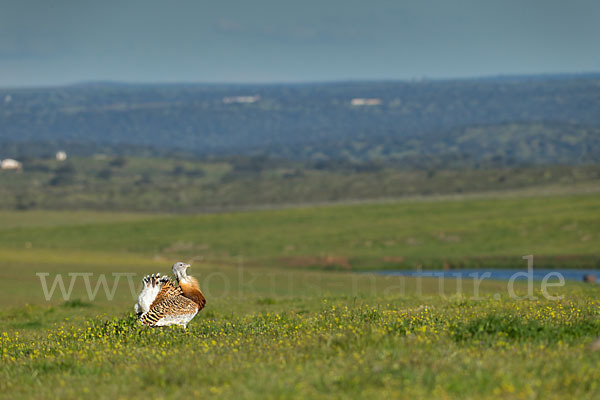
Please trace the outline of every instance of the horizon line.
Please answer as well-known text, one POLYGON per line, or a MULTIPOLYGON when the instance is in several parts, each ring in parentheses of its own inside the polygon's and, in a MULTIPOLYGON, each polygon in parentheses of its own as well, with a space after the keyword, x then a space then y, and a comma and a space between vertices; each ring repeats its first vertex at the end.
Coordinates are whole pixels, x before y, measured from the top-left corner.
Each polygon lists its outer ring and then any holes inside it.
POLYGON ((397 78, 380 78, 376 79, 362 78, 352 78, 294 81, 263 81, 251 82, 229 81, 208 82, 204 81, 140 81, 102 80, 86 80, 69 83, 41 85, 37 84, 32 85, 0 86, 0 90, 21 90, 66 88, 92 86, 303 86, 348 83, 409 83, 438 82, 481 81, 547 79, 592 78, 596 76, 600 77, 600 70, 598 71, 576 72, 554 72, 502 74, 478 75, 463 77, 444 77, 434 78, 423 76, 403 79, 397 78))

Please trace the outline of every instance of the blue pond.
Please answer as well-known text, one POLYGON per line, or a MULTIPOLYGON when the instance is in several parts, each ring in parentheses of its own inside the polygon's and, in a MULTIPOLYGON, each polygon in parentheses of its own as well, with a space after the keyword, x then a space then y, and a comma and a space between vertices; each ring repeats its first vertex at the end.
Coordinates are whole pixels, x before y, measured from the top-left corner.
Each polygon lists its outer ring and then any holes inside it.
MULTIPOLYGON (((448 278, 454 278, 469 279, 476 278, 481 279, 508 280, 516 274, 515 280, 527 280, 529 272, 525 269, 455 269, 451 270, 422 270, 418 271, 412 270, 391 270, 377 271, 378 274, 394 276, 401 276, 437 278, 441 277, 448 278)), ((556 273, 561 274, 565 280, 576 281, 582 282, 584 275, 594 275, 599 283, 600 281, 600 270, 582 269, 540 269, 534 268, 531 274, 534 281, 541 281, 549 274, 548 282, 558 282, 558 277, 556 273)))

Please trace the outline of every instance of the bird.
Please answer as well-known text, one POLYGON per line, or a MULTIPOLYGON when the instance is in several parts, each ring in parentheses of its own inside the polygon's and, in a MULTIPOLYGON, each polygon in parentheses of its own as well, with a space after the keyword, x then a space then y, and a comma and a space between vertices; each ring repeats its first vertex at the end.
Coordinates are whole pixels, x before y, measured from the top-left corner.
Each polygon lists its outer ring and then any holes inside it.
POLYGON ((147 326, 154 327, 176 325, 186 328, 188 323, 206 306, 206 300, 196 279, 187 275, 186 271, 191 265, 183 262, 178 262, 172 265, 172 271, 177 281, 172 281, 168 276, 157 273, 143 277, 143 289, 134 308, 141 324, 147 326))

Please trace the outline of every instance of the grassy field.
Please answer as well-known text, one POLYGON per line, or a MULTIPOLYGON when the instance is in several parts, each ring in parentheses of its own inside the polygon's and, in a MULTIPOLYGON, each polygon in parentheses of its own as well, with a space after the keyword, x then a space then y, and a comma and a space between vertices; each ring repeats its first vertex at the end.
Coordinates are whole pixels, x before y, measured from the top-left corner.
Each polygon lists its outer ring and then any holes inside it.
MULTIPOLYGON (((561 300, 546 299, 535 282, 535 299, 509 298, 506 282, 483 280, 479 286, 469 280, 458 281, 380 276, 360 271, 384 267, 410 267, 420 263, 427 267, 491 264, 524 268, 523 255, 532 254, 547 262, 574 267, 597 262, 600 233, 600 199, 594 195, 400 202, 204 215, 157 215, 78 212, 0 212, 0 398, 198 398, 510 398, 598 398, 600 394, 600 352, 590 352, 588 346, 600 333, 600 305, 597 286, 574 282, 548 290, 561 300), (142 274, 167 271, 176 260, 192 261, 191 274, 198 277, 209 303, 187 329, 145 329, 137 326, 131 314, 142 274), (45 278, 48 291, 59 274, 68 293, 73 278, 72 292, 65 298, 59 285, 46 297, 41 282, 45 278), (107 286, 95 285, 106 276, 107 286)), ((517 283, 517 295, 526 295, 526 285, 517 283)))
MULTIPOLYGON (((373 204, 295 208, 265 211, 202 215, 148 215, 57 212, 0 212, 5 229, 0 230, 0 247, 3 257, 20 264, 53 256, 45 253, 69 255, 69 251, 79 252, 71 261, 65 260, 64 264, 71 268, 84 257, 99 260, 116 255, 126 260, 132 257, 167 261, 182 258, 236 266, 240 261, 253 266, 317 268, 360 270, 392 268, 409 268, 421 265, 425 268, 484 266, 489 267, 523 267, 521 256, 534 253, 537 267, 600 267, 600 254, 597 244, 600 237, 600 198, 596 195, 570 196, 466 199, 459 201, 413 201, 373 204)), ((117 259, 110 263, 119 266, 121 262, 117 259)))
POLYGON ((457 195, 494 191, 500 192, 549 188, 567 193, 586 191, 600 192, 600 165, 506 167, 438 169, 413 169, 392 164, 316 162, 297 162, 259 158, 234 158, 223 160, 199 160, 175 158, 108 157, 94 158, 72 157, 67 162, 45 159, 24 160, 23 172, 0 171, 0 209, 106 210, 191 212, 224 211, 263 206, 292 205, 416 196, 457 195))

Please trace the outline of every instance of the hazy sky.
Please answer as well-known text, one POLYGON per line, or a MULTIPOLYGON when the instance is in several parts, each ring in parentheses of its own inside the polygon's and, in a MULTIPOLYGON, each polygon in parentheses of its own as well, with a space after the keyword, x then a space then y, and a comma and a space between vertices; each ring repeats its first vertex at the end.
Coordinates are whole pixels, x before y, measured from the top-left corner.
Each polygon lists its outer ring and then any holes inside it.
POLYGON ((600 0, 416 0, 412 1, 370 0, 251 0, 243 1, 221 0, 202 1, 104 0, 0 0, 0 86, 49 85, 94 80, 161 82, 266 82, 365 79, 409 79, 417 77, 440 78, 516 74, 600 71, 600 0))

